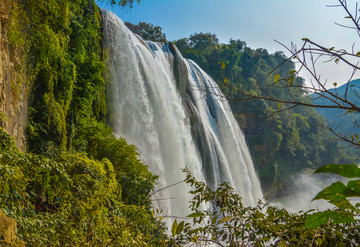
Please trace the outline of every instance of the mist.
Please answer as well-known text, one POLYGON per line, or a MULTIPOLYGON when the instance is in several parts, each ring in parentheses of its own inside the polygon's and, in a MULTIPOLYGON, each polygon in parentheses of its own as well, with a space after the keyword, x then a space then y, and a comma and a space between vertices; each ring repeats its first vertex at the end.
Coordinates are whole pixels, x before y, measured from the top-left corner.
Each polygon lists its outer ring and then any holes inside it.
POLYGON ((337 180, 334 178, 325 178, 323 176, 316 174, 311 175, 305 174, 301 174, 294 179, 293 186, 290 190, 289 196, 277 200, 270 203, 281 208, 286 208, 289 212, 296 213, 300 211, 307 211, 311 209, 321 210, 321 211, 335 207, 324 200, 318 200, 312 201, 315 196, 323 189, 331 184, 337 180))

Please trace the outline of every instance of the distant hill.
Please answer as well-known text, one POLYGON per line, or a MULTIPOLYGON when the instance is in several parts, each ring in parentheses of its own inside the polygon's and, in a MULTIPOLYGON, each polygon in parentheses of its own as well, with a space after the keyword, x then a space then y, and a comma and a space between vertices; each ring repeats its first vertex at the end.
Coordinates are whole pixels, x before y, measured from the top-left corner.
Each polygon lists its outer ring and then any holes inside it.
MULTIPOLYGON (((325 118, 334 128, 339 127, 338 131, 343 130, 346 134, 353 133, 360 133, 359 125, 360 121, 360 113, 348 113, 344 110, 340 109, 316 108, 317 112, 321 115, 325 117, 325 118)), ((357 104, 355 105, 360 105, 360 79, 357 79, 350 82, 349 83, 348 91, 347 96, 348 101, 357 104)), ((345 84, 337 88, 333 88, 329 90, 333 93, 341 97, 345 97, 346 89, 348 84, 345 84)), ((315 104, 326 105, 333 105, 336 104, 328 99, 322 98, 317 99, 313 98, 312 100, 315 104)))

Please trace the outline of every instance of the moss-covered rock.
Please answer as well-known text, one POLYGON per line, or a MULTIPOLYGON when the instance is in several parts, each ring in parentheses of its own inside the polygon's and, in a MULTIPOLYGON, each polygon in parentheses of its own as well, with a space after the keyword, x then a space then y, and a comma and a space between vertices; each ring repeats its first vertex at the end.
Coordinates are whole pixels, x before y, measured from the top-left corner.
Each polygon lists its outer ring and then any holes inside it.
POLYGON ((17 237, 17 226, 16 221, 12 218, 6 216, 4 212, 0 209, 0 246, 19 247, 25 246, 24 242, 17 237))

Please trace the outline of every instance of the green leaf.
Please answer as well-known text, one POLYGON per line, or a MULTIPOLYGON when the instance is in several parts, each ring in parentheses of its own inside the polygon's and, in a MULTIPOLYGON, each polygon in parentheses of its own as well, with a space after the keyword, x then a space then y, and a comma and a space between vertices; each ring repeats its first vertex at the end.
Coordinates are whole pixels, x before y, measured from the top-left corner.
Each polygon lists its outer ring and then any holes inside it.
POLYGON ((219 220, 218 224, 221 224, 229 221, 233 218, 231 216, 227 216, 225 217, 220 220, 219 220))
POLYGON ((197 243, 198 243, 198 238, 196 234, 192 237, 191 238, 192 242, 197 243))
POLYGON ((224 81, 225 84, 228 80, 225 76, 224 81))
POLYGON ((274 78, 274 82, 277 83, 279 79, 279 74, 277 73, 275 73, 274 78))
POLYGON ((333 164, 329 164, 327 165, 319 168, 313 173, 331 173, 340 175, 344 177, 351 178, 360 177, 360 168, 355 164, 349 164, 339 165, 333 164))
POLYGON ((222 70, 225 69, 226 66, 225 63, 222 62, 222 70))
POLYGON ((184 228, 184 223, 185 225, 184 221, 183 221, 179 223, 176 229, 176 235, 180 234, 184 228))
POLYGON ((337 213, 333 215, 332 218, 333 223, 337 224, 340 223, 349 223, 354 222, 354 217, 352 213, 348 212, 335 212, 337 213))
MULTIPOLYGON (((360 180, 351 180, 353 181, 349 181, 347 185, 347 187, 353 191, 354 191, 360 194, 360 180)), ((356 196, 358 196, 357 194, 356 196)))
POLYGON ((348 209, 355 210, 354 206, 346 199, 346 193, 350 193, 350 189, 349 189, 341 182, 335 182, 317 194, 313 200, 317 200, 322 199, 328 200, 330 203, 336 206, 341 209, 348 209))
POLYGON ((177 224, 178 226, 177 221, 176 219, 173 223, 171 232, 173 237, 174 235, 175 237, 177 230, 177 224))
POLYGON ((317 246, 321 246, 322 242, 321 238, 317 238, 315 241, 317 245, 317 246))
POLYGON ((289 83, 291 86, 294 80, 294 77, 290 77, 288 83, 289 81, 289 83))
POLYGON ((292 70, 288 73, 291 75, 297 72, 296 70, 292 70))
POLYGON ((336 87, 337 85, 336 81, 335 83, 332 84, 336 87))
POLYGON ((194 218, 199 217, 203 217, 204 215, 204 214, 200 212, 195 212, 197 213, 193 213, 187 216, 187 217, 194 218))
POLYGON ((305 225, 306 228, 313 228, 318 227, 325 224, 332 218, 332 222, 336 224, 341 223, 349 223, 354 222, 354 218, 352 213, 348 212, 327 211, 323 212, 314 213, 313 215, 310 215, 306 218, 305 225))
POLYGON ((280 110, 281 106, 281 103, 278 103, 278 107, 280 110))
POLYGON ((306 219, 305 224, 305 228, 313 228, 318 227, 327 223, 331 217, 332 216, 335 214, 336 214, 336 212, 330 211, 326 211, 324 212, 320 212, 309 215, 306 219))

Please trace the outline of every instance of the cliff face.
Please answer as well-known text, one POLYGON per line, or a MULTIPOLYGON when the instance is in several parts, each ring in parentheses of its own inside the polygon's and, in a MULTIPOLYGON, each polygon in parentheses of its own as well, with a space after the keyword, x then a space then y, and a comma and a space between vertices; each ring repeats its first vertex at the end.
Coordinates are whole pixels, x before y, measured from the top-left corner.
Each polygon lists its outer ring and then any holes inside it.
POLYGON ((27 122, 27 90, 25 78, 24 68, 20 68, 22 67, 21 61, 23 61, 20 57, 22 53, 19 48, 15 48, 9 44, 8 37, 8 31, 12 21, 10 17, 9 10, 11 3, 7 0, 3 1, 0 1, 0 124, 9 134, 15 138, 16 145, 22 150, 24 151, 26 146, 25 143, 25 130, 27 122))

